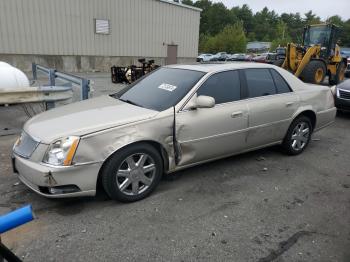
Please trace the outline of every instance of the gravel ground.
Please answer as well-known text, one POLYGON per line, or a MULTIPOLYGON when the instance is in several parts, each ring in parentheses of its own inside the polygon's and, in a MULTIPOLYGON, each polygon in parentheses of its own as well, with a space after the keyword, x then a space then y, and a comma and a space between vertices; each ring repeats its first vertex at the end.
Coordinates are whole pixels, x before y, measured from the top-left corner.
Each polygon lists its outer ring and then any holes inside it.
MULTIPOLYGON (((17 135, 9 133, 19 130, 26 118, 21 108, 17 107, 6 108, 2 107, 0 111, 0 128, 10 127, 7 135, 0 138, 0 214, 22 206, 28 203, 32 204, 36 215, 35 221, 2 235, 3 242, 25 261, 229 261, 284 262, 289 261, 350 262, 350 171, 349 167, 350 145, 350 115, 342 114, 337 117, 335 124, 315 134, 307 150, 301 155, 293 157, 284 155, 275 147, 224 159, 183 171, 163 180, 155 192, 145 200, 130 204, 123 204, 109 200, 102 194, 94 198, 51 200, 39 196, 27 189, 11 172, 10 159, 11 149, 17 135)), ((95 83, 95 96, 121 87, 109 84, 108 74, 94 74, 91 78, 95 83)))

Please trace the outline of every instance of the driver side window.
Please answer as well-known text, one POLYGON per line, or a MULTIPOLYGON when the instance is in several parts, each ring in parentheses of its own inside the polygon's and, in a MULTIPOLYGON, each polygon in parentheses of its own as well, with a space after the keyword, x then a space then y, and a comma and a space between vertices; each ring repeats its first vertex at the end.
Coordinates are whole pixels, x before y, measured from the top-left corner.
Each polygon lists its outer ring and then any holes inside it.
POLYGON ((213 97, 215 100, 215 104, 227 103, 230 102, 240 100, 241 96, 241 92, 239 75, 238 71, 227 71, 223 72, 217 73, 208 78, 197 91, 197 96, 204 95, 213 97))

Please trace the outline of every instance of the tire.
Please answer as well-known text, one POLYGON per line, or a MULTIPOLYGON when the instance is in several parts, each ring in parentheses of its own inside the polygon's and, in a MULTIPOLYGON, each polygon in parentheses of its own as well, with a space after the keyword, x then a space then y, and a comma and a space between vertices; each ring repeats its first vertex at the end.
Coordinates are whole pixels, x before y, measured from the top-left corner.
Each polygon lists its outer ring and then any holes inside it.
POLYGON ((284 59, 279 59, 275 61, 274 60, 273 65, 279 66, 277 67, 281 67, 283 65, 284 61, 284 59))
POLYGON ((289 155, 297 155, 303 152, 308 145, 310 141, 313 129, 312 126, 311 122, 309 118, 305 116, 300 116, 293 121, 289 128, 282 144, 285 153, 289 155), (303 140, 299 139, 298 138, 301 136, 305 138, 303 140), (297 139, 293 139, 293 138, 296 134, 297 139), (305 132, 306 129, 309 129, 308 133, 305 132), (303 132, 304 131, 305 133, 306 134, 300 133, 299 132, 299 131, 303 132), (304 128, 301 127, 304 125, 304 128), (300 130, 301 128, 304 130, 300 130), (296 142, 293 141, 298 141, 296 142))
POLYGON ((321 61, 317 60, 311 60, 305 67, 301 75, 302 80, 307 83, 320 84, 323 82, 326 75, 326 68, 325 64, 321 61))
POLYGON ((103 187, 110 198, 116 200, 123 202, 132 202, 140 200, 148 196, 156 188, 159 183, 163 173, 163 162, 161 157, 157 150, 152 146, 146 143, 138 143, 122 149, 113 155, 105 164, 102 171, 102 179, 101 179, 103 187), (148 170, 145 173, 144 170, 148 170))
POLYGON ((345 77, 346 66, 344 62, 340 62, 337 68, 336 75, 334 76, 330 76, 329 79, 329 85, 336 85, 343 81, 345 77))

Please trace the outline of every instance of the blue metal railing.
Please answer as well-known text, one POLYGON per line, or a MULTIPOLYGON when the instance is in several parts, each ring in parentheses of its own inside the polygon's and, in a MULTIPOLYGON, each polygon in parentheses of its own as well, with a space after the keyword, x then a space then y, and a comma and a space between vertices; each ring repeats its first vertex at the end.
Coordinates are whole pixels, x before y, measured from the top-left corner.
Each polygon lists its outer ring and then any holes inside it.
POLYGON ((57 85, 56 84, 56 79, 59 80, 67 81, 67 83, 71 85, 74 84, 80 87, 81 89, 81 93, 80 98, 81 100, 85 100, 89 98, 90 88, 90 81, 87 79, 81 77, 66 73, 60 72, 55 69, 49 68, 33 63, 32 62, 32 67, 33 79, 36 80, 38 79, 38 72, 41 72, 47 75, 49 81, 48 85, 53 86, 57 85))

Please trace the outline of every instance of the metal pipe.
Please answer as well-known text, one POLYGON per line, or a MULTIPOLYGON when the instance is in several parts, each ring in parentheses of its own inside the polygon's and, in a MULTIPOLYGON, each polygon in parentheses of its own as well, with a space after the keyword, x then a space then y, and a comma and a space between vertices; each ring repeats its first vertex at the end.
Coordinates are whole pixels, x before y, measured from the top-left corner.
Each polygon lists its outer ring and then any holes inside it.
MULTIPOLYGON (((31 205, 27 205, 27 206, 21 208, 2 216, 0 216, 0 234, 8 231, 29 222, 33 220, 34 218, 31 205)), ((0 238, 0 262, 3 262, 4 260, 14 262, 21 262, 21 259, 20 259, 9 249, 1 242, 1 235, 0 238)))
POLYGON ((27 205, 27 206, 21 208, 2 216, 0 216, 0 234, 22 225, 31 221, 35 218, 33 214, 31 205, 27 205))
POLYGON ((36 65, 37 70, 40 71, 47 73, 49 73, 50 69, 47 68, 39 65, 36 65))
POLYGON ((70 81, 76 84, 80 85, 82 80, 82 78, 75 76, 65 73, 56 72, 56 78, 59 78, 65 80, 70 81))

